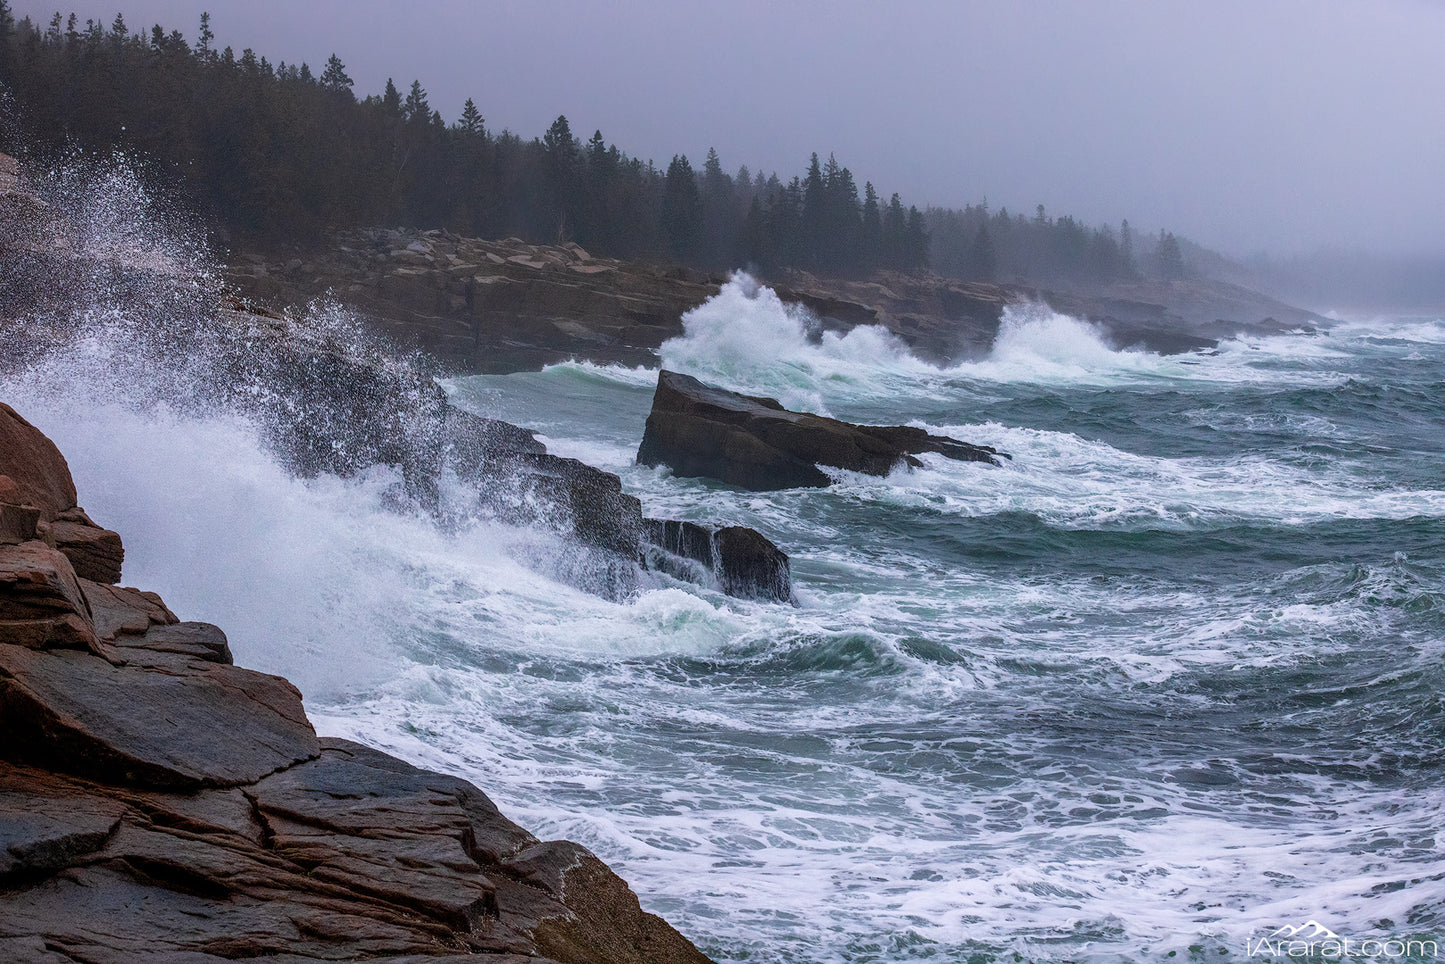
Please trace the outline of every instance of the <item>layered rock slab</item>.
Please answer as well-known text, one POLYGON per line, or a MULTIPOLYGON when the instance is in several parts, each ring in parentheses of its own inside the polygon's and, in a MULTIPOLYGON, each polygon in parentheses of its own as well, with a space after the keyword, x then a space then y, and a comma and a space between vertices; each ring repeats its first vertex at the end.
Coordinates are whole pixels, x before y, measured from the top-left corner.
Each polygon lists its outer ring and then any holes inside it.
POLYGON ((676 475, 713 478, 748 490, 763 491, 800 487, 826 487, 832 481, 819 465, 883 476, 901 464, 916 468, 922 464, 915 455, 934 452, 952 459, 997 465, 1007 456, 991 448, 933 435, 915 427, 857 425, 818 415, 788 411, 775 399, 743 395, 705 384, 694 377, 662 369, 637 457, 638 463, 650 466, 668 465, 676 475))

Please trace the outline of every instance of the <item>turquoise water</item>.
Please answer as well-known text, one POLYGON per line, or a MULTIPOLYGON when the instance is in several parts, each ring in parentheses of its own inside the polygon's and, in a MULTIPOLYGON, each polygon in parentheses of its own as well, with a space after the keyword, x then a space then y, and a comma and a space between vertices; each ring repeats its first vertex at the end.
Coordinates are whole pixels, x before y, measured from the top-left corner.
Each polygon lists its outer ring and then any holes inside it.
POLYGON ((87 509, 127 535, 127 582, 159 590, 177 612, 226 626, 239 662, 296 678, 321 731, 361 739, 476 781, 529 830, 584 842, 624 875, 644 899, 720 961, 798 962, 1245 959, 1251 941, 1311 921, 1353 939, 1445 939, 1445 702, 1445 385, 1445 323, 1430 318, 1339 322, 1326 334, 1226 340, 1217 354, 1167 357, 1109 349, 1086 324, 1040 309, 1013 309, 990 356, 936 369, 873 329, 819 338, 766 291, 740 281, 688 318, 688 335, 663 347, 663 363, 713 383, 856 421, 917 424, 1014 455, 1002 469, 926 456, 924 469, 877 478, 839 472, 832 488, 756 494, 632 465, 657 373, 581 363, 449 383, 457 404, 538 429, 552 450, 617 472, 651 515, 755 526, 791 554, 799 607, 744 602, 649 573, 638 596, 619 605, 581 592, 560 578, 569 547, 553 533, 486 522, 450 531, 385 508, 389 473, 300 483, 277 468, 243 420, 130 408, 113 397, 54 396, 39 376, 5 385, 9 398, 69 453, 87 509))

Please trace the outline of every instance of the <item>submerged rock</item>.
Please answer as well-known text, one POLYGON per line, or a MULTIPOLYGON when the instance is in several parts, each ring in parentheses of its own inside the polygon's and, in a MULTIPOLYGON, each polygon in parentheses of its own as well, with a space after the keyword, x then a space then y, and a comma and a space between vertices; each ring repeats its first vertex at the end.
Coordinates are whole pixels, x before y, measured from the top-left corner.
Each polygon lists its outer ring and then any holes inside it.
POLYGON ((747 489, 762 491, 798 487, 824 487, 832 481, 818 466, 822 465, 883 476, 901 463, 914 467, 922 465, 913 455, 926 452, 944 455, 952 459, 1000 465, 999 457, 1009 457, 993 449, 933 435, 914 427, 857 425, 817 415, 787 411, 774 399, 742 395, 704 384, 691 376, 660 370, 658 384, 637 457, 638 463, 649 466, 668 465, 676 475, 713 478, 747 489))

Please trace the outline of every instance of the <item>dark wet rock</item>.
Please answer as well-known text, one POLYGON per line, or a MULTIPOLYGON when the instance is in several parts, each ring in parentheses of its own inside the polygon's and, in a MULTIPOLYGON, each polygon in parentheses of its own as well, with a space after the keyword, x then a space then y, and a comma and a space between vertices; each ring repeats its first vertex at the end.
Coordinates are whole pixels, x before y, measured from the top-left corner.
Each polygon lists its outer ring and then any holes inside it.
POLYGON ((572 530, 582 541, 633 559, 637 557, 643 517, 640 500, 621 491, 620 477, 575 460, 546 454, 523 453, 514 460, 520 483, 529 493, 535 493, 563 513, 572 530))
POLYGON ((707 385, 693 377, 663 370, 660 377, 637 460, 648 466, 668 465, 677 475, 714 478, 750 490, 770 490, 802 486, 823 487, 832 480, 817 466, 821 465, 884 476, 899 464, 922 465, 913 455, 928 452, 963 461, 975 461, 998 465, 1001 453, 906 426, 861 426, 821 416, 787 411, 774 399, 740 395, 707 385))
POLYGON ((194 621, 188 621, 165 625, 153 625, 139 635, 118 635, 114 642, 121 655, 131 660, 144 659, 136 654, 148 652, 180 655, 225 665, 233 665, 234 661, 226 635, 219 627, 209 623, 194 621))
POLYGON ((651 544, 672 554, 695 561, 711 571, 715 564, 714 540, 715 530, 706 526, 687 521, 653 519, 649 518, 645 520, 647 539, 651 544))
POLYGON ((792 596, 789 559, 775 545, 755 530, 747 527, 732 526, 720 528, 715 534, 715 565, 723 590, 730 595, 788 602, 792 596))
POLYGON ((793 601, 789 558, 776 545, 754 529, 738 526, 713 528, 688 521, 645 519, 645 541, 667 555, 650 557, 651 564, 679 578, 697 581, 700 576, 713 582, 726 594, 740 598, 787 602, 793 601), (669 563, 669 557, 689 561, 697 566, 697 570, 669 563))
POLYGON ((116 665, 92 654, 61 650, 40 652, 21 646, 0 643, 0 726, 8 735, 0 754, 13 761, 42 764, 81 776, 108 781, 160 787, 191 788, 246 783, 317 754, 315 735, 302 710, 300 692, 282 678, 176 655, 148 660, 149 665, 116 665))
POLYGON ((405 363, 377 354, 373 343, 355 334, 246 311, 223 309, 218 320, 219 369, 210 380, 231 390, 227 403, 254 414, 267 432, 269 443, 288 466, 303 477, 329 473, 348 477, 377 464, 397 466, 409 480, 427 477, 434 456, 436 437, 446 413, 445 395, 428 375, 405 363))
POLYGON ((461 477, 476 480, 484 478, 501 459, 524 454, 542 455, 547 453, 546 446, 535 438, 535 432, 500 420, 483 417, 449 405, 445 413, 445 422, 443 430, 444 457, 451 468, 461 477))

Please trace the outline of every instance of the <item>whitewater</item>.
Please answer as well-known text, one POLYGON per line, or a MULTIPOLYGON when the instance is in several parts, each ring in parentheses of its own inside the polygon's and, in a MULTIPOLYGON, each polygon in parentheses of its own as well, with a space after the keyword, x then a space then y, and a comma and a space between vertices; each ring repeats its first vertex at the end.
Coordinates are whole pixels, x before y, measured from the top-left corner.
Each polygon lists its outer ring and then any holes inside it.
POLYGON ((945 367, 922 362, 882 328, 832 332, 742 275, 686 318, 685 334, 662 346, 660 363, 708 382, 854 421, 913 424, 1013 454, 1001 469, 925 456, 923 468, 878 478, 837 471, 829 489, 752 493, 633 465, 657 372, 579 362, 446 383, 455 405, 538 429, 550 450, 618 473, 649 515, 756 527, 791 555, 798 607, 743 601, 653 573, 633 597, 613 603, 573 586, 548 564, 569 550, 551 530, 488 521, 445 527, 396 503, 392 469, 302 481, 285 472, 244 413, 186 408, 144 391, 175 359, 116 365, 117 342, 99 338, 0 379, 0 394, 66 452, 90 515, 126 535, 126 583, 159 591, 179 615, 225 626, 238 664, 285 675, 301 685, 318 732, 353 738, 475 782, 534 833, 584 842, 634 886, 644 901, 720 961, 851 962, 1244 959, 1250 940, 1311 921, 1354 939, 1445 939, 1445 781, 1445 472, 1445 322, 1433 318, 1338 322, 1325 334, 1227 339, 1216 353, 1165 357, 1109 347, 1089 324, 1036 306, 1009 308, 991 354, 945 367))

